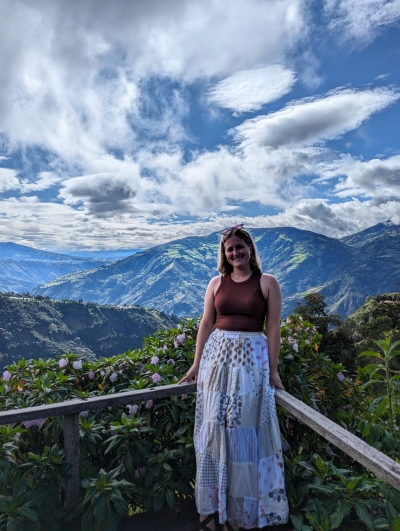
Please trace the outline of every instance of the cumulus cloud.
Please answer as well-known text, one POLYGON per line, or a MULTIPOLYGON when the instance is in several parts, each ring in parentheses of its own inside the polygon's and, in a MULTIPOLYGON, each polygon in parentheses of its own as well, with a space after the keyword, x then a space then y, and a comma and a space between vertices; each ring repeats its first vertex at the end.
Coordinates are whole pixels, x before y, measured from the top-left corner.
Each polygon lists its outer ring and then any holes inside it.
MULTIPOLYGON (((216 0, 185 0, 134 2, 122 0, 116 5, 108 0, 89 0, 79 3, 60 0, 4 0, 0 7, 0 121, 3 132, 12 144, 41 146, 72 164, 82 164, 111 150, 122 150, 131 154, 141 139, 138 133, 144 125, 143 102, 147 97, 142 88, 152 78, 173 80, 186 83, 230 76, 239 69, 247 69, 264 62, 282 62, 305 32, 303 0, 238 0, 227 7, 216 0)), ((168 114, 168 123, 172 122, 180 104, 176 101, 170 109, 162 108, 152 117, 155 127, 146 130, 160 132, 164 112, 168 114)), ((172 133, 172 141, 176 141, 176 128, 167 127, 166 135, 172 133)))
POLYGON ((400 0, 327 0, 325 6, 325 10, 330 17, 334 17, 330 24, 332 28, 340 32, 346 40, 353 39, 367 43, 371 41, 378 34, 382 27, 397 24, 400 19, 400 0))
POLYGON ((372 90, 357 91, 352 89, 338 90, 328 94, 324 97, 310 98, 290 103, 283 109, 273 113, 247 120, 236 128, 233 133, 237 141, 244 145, 256 143, 261 146, 269 146, 275 148, 282 146, 299 146, 310 145, 330 139, 337 138, 345 133, 358 127, 373 114, 381 110, 396 101, 400 95, 394 91, 389 89, 380 88, 372 90))
POLYGON ((290 91, 296 80, 295 75, 293 71, 280 65, 269 65, 249 70, 242 70, 222 80, 212 87, 208 94, 209 101, 223 107, 234 111, 240 113, 258 110, 264 105, 277 99, 290 91))
POLYGON ((140 182, 135 176, 121 174, 117 176, 111 174, 103 173, 102 174, 88 175, 72 178, 64 181, 60 195, 68 206, 83 203, 85 210, 88 215, 94 214, 99 217, 107 216, 118 213, 121 214, 126 211, 135 211, 133 200, 137 195, 140 182))
POLYGON ((322 178, 338 178, 339 180, 333 189, 336 195, 340 197, 356 196, 375 197, 400 196, 400 155, 396 155, 385 159, 374 159, 367 161, 357 160, 349 156, 344 156, 338 161, 328 165, 325 171, 321 168, 322 178))

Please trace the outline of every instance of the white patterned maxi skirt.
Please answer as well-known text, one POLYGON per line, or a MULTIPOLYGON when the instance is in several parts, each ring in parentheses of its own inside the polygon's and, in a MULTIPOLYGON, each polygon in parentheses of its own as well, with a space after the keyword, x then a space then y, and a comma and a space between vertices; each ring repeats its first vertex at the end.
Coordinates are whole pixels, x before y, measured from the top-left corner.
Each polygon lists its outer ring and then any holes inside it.
POLYGON ((246 529, 286 523, 289 516, 288 504, 284 484, 284 472, 281 439, 276 412, 274 391, 269 382, 268 340, 262 333, 228 332, 216 329, 210 335, 203 350, 198 377, 194 439, 197 469, 195 496, 198 512, 204 516, 218 511, 220 523, 227 521, 246 529))

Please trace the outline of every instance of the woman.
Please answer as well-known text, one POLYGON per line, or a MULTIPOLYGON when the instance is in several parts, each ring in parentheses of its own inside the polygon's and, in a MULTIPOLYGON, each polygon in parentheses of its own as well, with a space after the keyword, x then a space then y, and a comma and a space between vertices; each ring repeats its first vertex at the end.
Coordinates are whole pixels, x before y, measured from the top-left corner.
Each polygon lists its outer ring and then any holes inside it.
POLYGON ((203 316, 198 333, 194 363, 181 382, 198 381, 194 437, 197 468, 196 487, 195 491, 197 508, 200 515, 200 530, 215 531, 217 521, 216 512, 224 531, 241 528, 248 529, 284 523, 288 521, 288 507, 284 484, 281 442, 275 407, 274 388, 284 389, 278 373, 278 358, 280 346, 280 328, 281 294, 279 284, 274 276, 262 273, 256 247, 250 235, 239 225, 222 232, 218 269, 222 275, 212 279, 206 291, 203 316), (262 332, 265 319, 268 341, 262 332))

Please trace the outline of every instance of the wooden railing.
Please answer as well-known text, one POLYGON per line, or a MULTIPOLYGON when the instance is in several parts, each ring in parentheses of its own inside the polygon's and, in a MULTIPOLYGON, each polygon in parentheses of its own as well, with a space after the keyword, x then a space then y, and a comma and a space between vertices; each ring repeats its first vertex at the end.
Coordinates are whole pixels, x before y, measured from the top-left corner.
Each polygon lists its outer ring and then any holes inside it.
MULTIPOLYGON (((68 511, 72 511, 77 507, 80 481, 79 463, 80 459, 79 440, 79 413, 90 410, 126 405, 153 399, 163 398, 196 392, 197 383, 185 383, 149 388, 137 391, 127 391, 109 395, 98 396, 85 399, 78 399, 52 404, 0 412, 0 425, 18 423, 39 418, 43 419, 60 415, 64 415, 64 448, 66 455, 66 461, 71 467, 71 475, 68 481, 66 491, 66 503, 68 511)), ((285 391, 276 390, 276 402, 302 422, 382 479, 400 491, 400 464, 337 424, 285 391)))

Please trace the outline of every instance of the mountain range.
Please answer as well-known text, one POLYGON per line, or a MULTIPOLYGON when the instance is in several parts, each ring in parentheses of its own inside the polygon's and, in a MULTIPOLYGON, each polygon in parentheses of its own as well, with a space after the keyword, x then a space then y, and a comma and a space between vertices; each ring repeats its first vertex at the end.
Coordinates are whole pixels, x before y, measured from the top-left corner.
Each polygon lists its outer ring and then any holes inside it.
POLYGON ((28 292, 37 287, 41 284, 53 279, 78 270, 84 270, 98 267, 116 260, 115 258, 79 257, 44 251, 21 245, 9 242, 0 242, 0 291, 7 292, 15 291, 16 293, 28 292))
MULTIPOLYGON (((264 271, 274 274, 281 284, 283 296, 283 315, 287 315, 308 292, 320 292, 325 296, 329 311, 345 317, 363 304, 367 296, 399 291, 400 269, 400 226, 388 221, 342 239, 331 238, 323 235, 290 227, 282 228, 250 229, 259 251, 264 271)), ((216 263, 219 244, 219 234, 215 233, 208 236, 189 237, 154 247, 112 263, 102 265, 95 269, 74 272, 47 282, 36 289, 35 293, 58 299, 70 299, 96 302, 102 304, 135 304, 182 316, 198 316, 202 311, 204 293, 210 279, 217 274, 216 263)))

